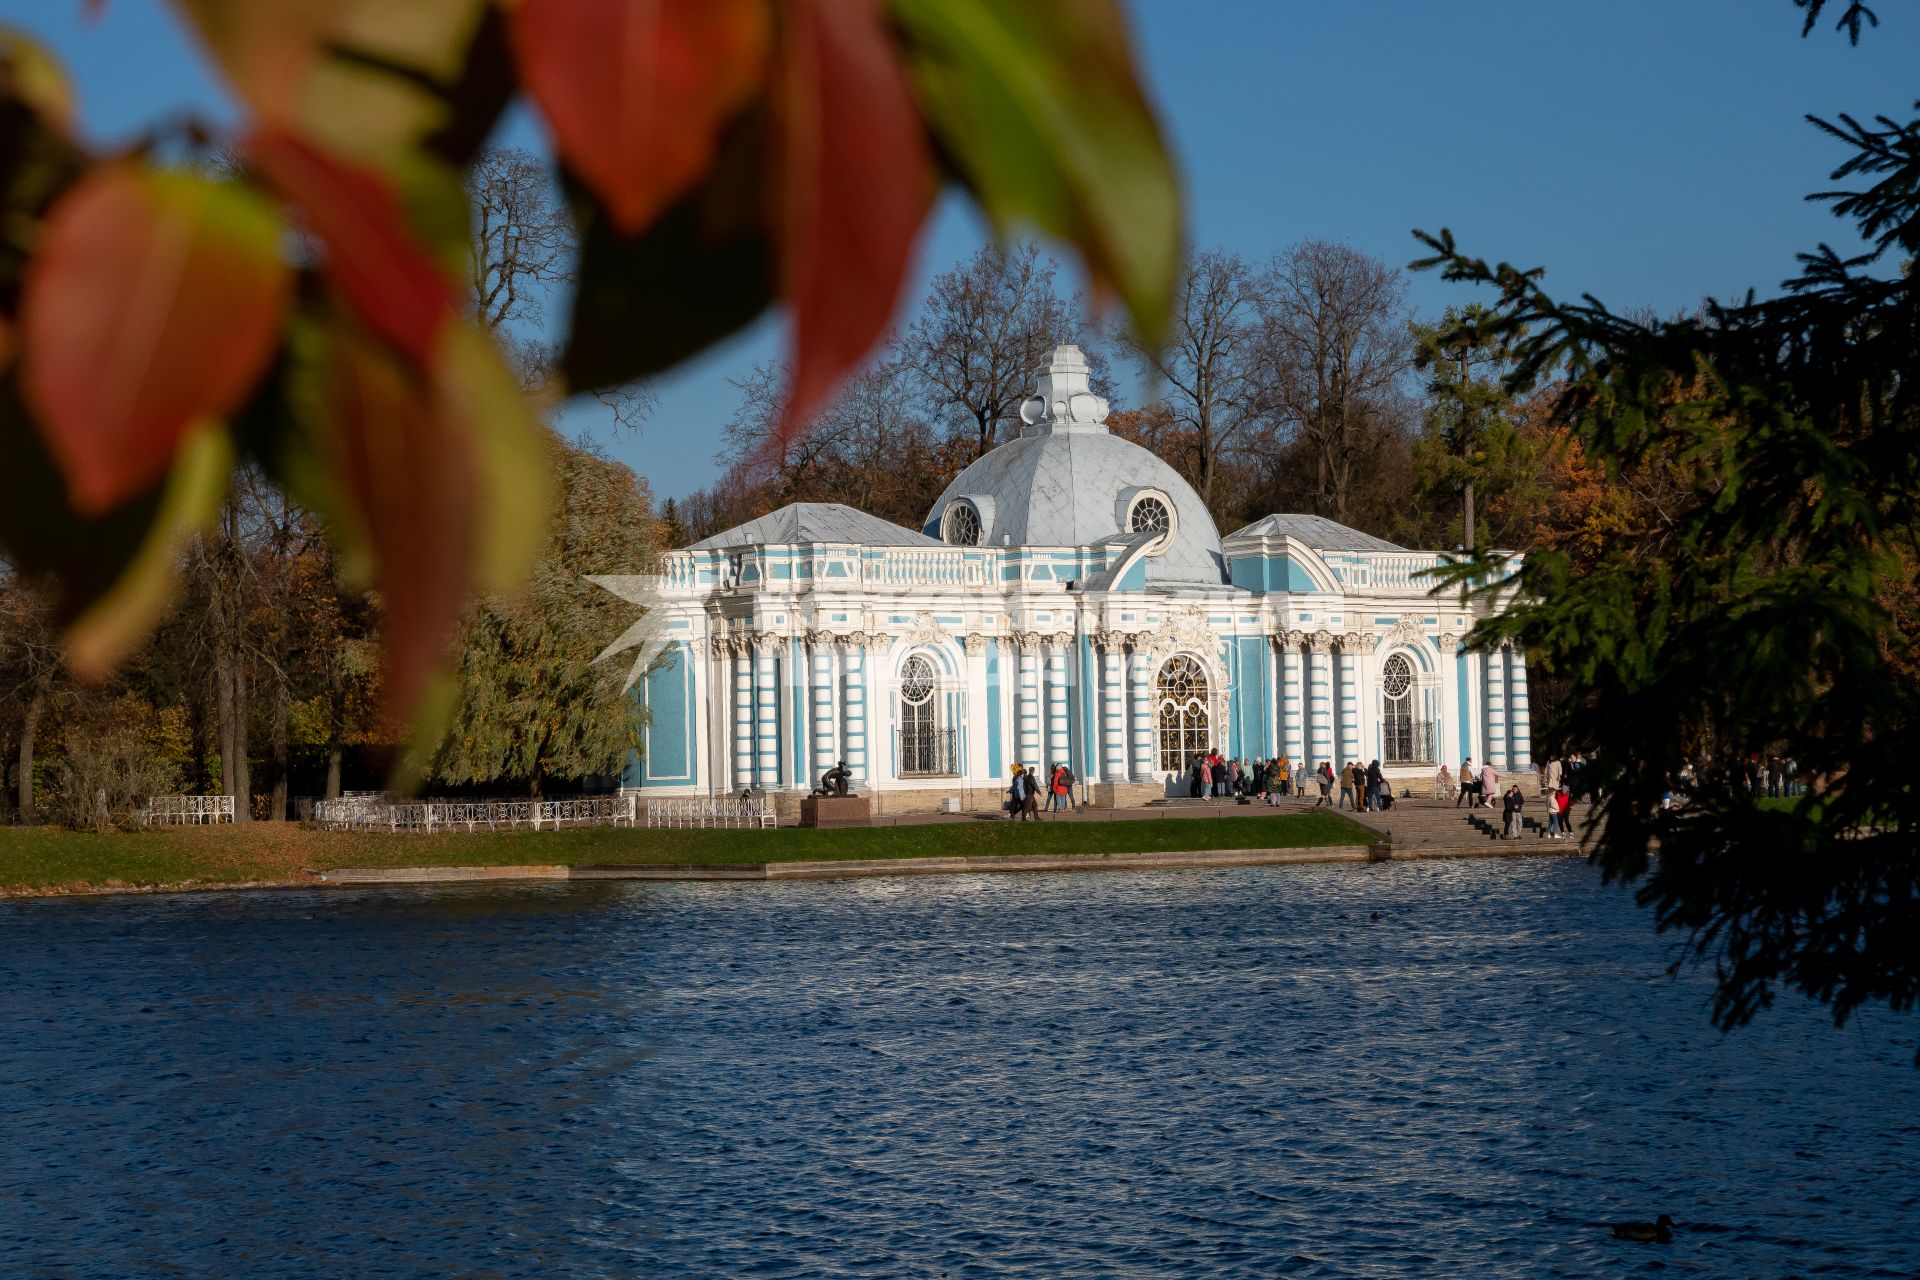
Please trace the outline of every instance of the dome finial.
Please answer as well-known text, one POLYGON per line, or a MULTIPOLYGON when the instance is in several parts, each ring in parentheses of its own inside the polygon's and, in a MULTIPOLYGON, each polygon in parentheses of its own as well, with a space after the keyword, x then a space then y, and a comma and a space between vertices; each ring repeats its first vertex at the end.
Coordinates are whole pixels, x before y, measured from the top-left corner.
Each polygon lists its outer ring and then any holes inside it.
POLYGON ((1022 404, 1019 415, 1026 426, 1025 434, 1039 434, 1056 430, 1078 430, 1104 433, 1109 407, 1107 400, 1090 392, 1090 365, 1079 347, 1072 344, 1061 344, 1054 349, 1048 367, 1038 374, 1036 393, 1022 404))

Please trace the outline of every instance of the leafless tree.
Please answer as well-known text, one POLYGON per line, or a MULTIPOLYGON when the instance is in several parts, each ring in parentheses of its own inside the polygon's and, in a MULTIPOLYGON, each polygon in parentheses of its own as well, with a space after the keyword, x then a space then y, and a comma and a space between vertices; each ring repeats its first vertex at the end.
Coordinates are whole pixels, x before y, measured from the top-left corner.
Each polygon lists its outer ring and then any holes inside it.
POLYGON ((1400 271, 1345 244, 1309 239, 1277 255, 1265 274, 1261 346, 1279 424, 1277 438, 1313 468, 1317 512, 1340 522, 1350 521, 1361 459, 1370 455, 1368 431, 1403 430, 1405 378, 1412 366, 1413 346, 1404 299, 1405 285, 1400 271))
POLYGON ((16 808, 18 821, 29 824, 35 820, 35 741, 64 671, 50 606, 44 595, 0 562, 0 706, 11 708, 15 728, 16 808))
POLYGON ((1168 345, 1157 350, 1129 344, 1148 381, 1159 384, 1187 464, 1180 467, 1216 516, 1226 498, 1217 481, 1226 453, 1242 444, 1271 410, 1267 378, 1271 371, 1262 350, 1263 279, 1237 255, 1216 249, 1196 254, 1185 267, 1168 345))
POLYGON ((1004 248, 991 245, 933 280, 924 305, 905 336, 901 353, 923 383, 929 408, 948 419, 956 432, 971 432, 976 458, 994 446, 1002 424, 1013 420, 1053 346, 1077 342, 1086 350, 1097 384, 1105 382, 1105 358, 1090 338, 1079 304, 1059 297, 1054 284, 1056 266, 1029 243, 1004 248))
POLYGON ((572 221, 558 194, 550 166, 542 159, 517 147, 484 151, 467 174, 466 186, 473 214, 471 280, 476 318, 487 331, 496 333, 506 326, 539 323, 551 288, 571 281, 577 254, 577 235, 572 221))

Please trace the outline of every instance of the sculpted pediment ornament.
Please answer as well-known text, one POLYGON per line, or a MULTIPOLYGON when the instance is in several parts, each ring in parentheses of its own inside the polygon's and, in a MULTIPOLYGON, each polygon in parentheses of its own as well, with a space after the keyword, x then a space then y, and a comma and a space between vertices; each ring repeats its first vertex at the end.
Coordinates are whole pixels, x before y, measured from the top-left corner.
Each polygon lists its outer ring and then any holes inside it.
POLYGON ((938 625, 930 612, 922 611, 913 615, 911 622, 901 638, 908 647, 929 646, 938 646, 949 638, 947 633, 938 625))
POLYGON ((1416 614, 1407 613, 1401 615, 1391 629, 1384 633, 1376 647, 1388 649, 1401 646, 1410 647, 1418 647, 1425 643, 1425 635, 1416 614))

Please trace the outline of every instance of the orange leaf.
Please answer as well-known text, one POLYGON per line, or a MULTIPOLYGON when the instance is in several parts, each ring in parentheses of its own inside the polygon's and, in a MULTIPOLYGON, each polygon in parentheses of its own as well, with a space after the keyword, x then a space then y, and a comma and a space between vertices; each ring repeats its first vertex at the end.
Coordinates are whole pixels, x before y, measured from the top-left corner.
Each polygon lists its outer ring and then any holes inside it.
POLYGON ((270 128, 255 131, 247 147, 267 183, 304 212, 313 233, 327 249, 326 275, 369 327, 423 367, 430 363, 444 330, 455 313, 455 295, 450 281, 410 229, 398 191, 379 171, 340 158, 285 130, 270 128))
POLYGON ((512 42, 522 81, 537 101, 566 163, 595 192, 622 235, 636 236, 704 174, 712 162, 720 133, 763 82, 770 34, 765 0, 524 0, 512 12, 512 42))
POLYGON ((41 432, 66 479, 75 509, 98 514, 150 487, 166 471, 184 432, 195 420, 223 418, 242 402, 266 367, 279 339, 293 278, 278 254, 281 225, 269 208, 239 187, 122 164, 99 169, 73 186, 52 208, 24 282, 20 326, 23 390, 41 432))
POLYGON ((936 185, 918 110, 877 5, 870 0, 794 0, 782 10, 785 20, 779 65, 780 173, 777 220, 783 290, 793 312, 793 382, 780 434, 789 437, 880 338, 892 315, 936 185))
POLYGON ((473 443, 468 433, 441 408, 431 379, 347 322, 332 325, 323 388, 335 475, 360 533, 375 549, 376 577, 384 600, 385 688, 391 711, 408 718, 455 634, 473 572, 479 511, 473 443))

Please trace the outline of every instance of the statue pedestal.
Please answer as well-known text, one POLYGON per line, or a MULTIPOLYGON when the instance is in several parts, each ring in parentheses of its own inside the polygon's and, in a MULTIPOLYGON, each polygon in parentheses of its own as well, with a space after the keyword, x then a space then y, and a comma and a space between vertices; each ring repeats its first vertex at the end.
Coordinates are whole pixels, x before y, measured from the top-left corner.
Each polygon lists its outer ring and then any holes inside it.
POLYGON ((800 826, 808 828, 827 828, 871 825, 871 813, 869 797, 850 795, 845 797, 829 796, 809 796, 801 800, 800 826))

